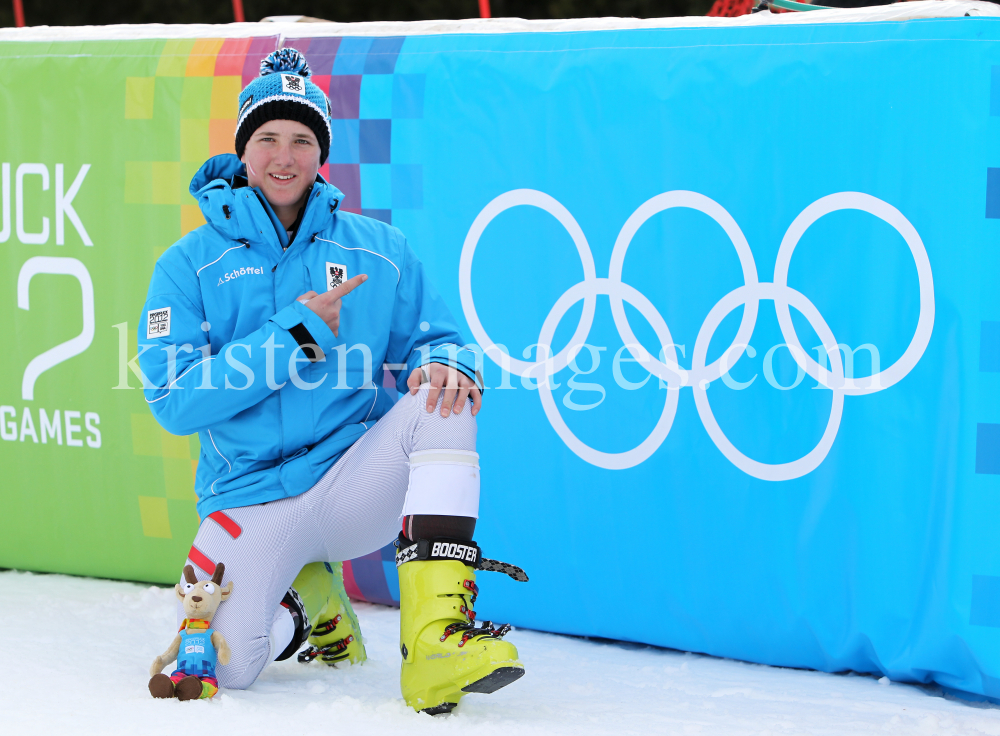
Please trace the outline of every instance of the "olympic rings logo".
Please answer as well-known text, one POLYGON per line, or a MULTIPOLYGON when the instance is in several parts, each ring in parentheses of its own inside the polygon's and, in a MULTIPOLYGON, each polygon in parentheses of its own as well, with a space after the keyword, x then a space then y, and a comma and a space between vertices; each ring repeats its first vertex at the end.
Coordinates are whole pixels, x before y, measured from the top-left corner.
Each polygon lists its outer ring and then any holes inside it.
POLYGON ((466 237, 460 259, 459 284, 462 308, 474 337, 494 362, 512 373, 537 378, 539 393, 548 420, 567 447, 586 462, 607 469, 626 469, 642 463, 652 455, 668 436, 678 407, 679 389, 690 384, 701 421, 713 442, 730 462, 751 476, 773 482, 805 476, 821 464, 831 448, 840 425, 845 395, 862 395, 884 390, 902 380, 921 359, 932 334, 935 309, 931 266, 921 238, 910 222, 893 206, 868 194, 844 191, 823 197, 802 210, 785 232, 776 260, 773 283, 760 282, 749 244, 733 217, 718 203, 699 193, 679 190, 662 193, 643 203, 626 221, 614 244, 607 278, 598 278, 590 247, 578 223, 561 203, 539 190, 519 189, 497 196, 476 217, 466 237), (895 363, 869 377, 869 386, 858 386, 855 378, 846 378, 837 340, 815 306, 805 296, 786 284, 793 251, 806 230, 823 216, 843 209, 868 212, 893 227, 906 241, 917 268, 920 310, 916 330, 906 350, 895 363), (517 206, 533 206, 548 212, 562 224, 576 245, 583 266, 584 280, 565 291, 549 312, 540 331, 537 356, 547 356, 530 362, 506 357, 502 365, 490 353, 496 351, 477 314, 471 292, 471 272, 475 249, 485 229, 500 213, 517 206), (736 363, 745 351, 755 326, 759 301, 773 301, 781 332, 796 363, 818 383, 833 392, 831 414, 819 443, 803 457, 786 463, 770 464, 755 461, 738 450, 723 433, 711 410, 706 391, 709 383, 728 374, 728 366, 736 363), (725 295, 709 312, 697 334, 690 370, 678 365, 676 348, 664 319, 644 295, 621 280, 627 248, 640 227, 655 214, 674 208, 688 208, 704 213, 722 227, 736 249, 745 284, 725 295), (635 448, 621 453, 604 453, 583 443, 569 429, 558 410, 546 378, 564 369, 582 348, 591 329, 598 295, 609 296, 615 326, 629 353, 650 373, 669 384, 664 408, 651 434, 635 448), (791 320, 789 306, 799 310, 819 337, 831 361, 829 371, 810 357, 802 347, 791 320), (706 365, 709 342, 723 319, 741 305, 745 310, 733 344, 715 361, 706 365), (624 301, 636 308, 653 328, 666 360, 657 360, 638 342, 626 318, 624 301), (551 342, 558 324, 571 306, 583 300, 582 318, 567 346, 552 357, 551 342))

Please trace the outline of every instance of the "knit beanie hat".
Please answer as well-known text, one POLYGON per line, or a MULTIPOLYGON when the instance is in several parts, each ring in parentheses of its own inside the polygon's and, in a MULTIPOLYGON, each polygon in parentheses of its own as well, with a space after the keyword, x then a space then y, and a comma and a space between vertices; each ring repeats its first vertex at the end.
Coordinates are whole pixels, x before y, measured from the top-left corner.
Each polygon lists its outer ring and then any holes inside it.
POLYGON ((248 141, 255 131, 266 122, 280 119, 297 121, 309 127, 315 134, 321 148, 320 165, 324 164, 328 157, 332 136, 330 122, 330 103, 323 91, 309 79, 311 72, 305 57, 296 49, 283 48, 268 55, 260 64, 260 76, 248 84, 239 95, 239 111, 235 139, 236 154, 242 159, 248 141))

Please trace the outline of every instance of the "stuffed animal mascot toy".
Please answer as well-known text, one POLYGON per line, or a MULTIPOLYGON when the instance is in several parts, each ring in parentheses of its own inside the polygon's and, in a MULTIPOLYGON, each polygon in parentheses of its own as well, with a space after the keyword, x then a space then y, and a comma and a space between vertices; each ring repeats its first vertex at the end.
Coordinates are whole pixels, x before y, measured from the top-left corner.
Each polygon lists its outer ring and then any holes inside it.
POLYGON ((215 676, 216 661, 224 665, 230 661, 231 651, 222 634, 210 628, 210 622, 218 607, 232 593, 233 583, 221 586, 225 568, 222 563, 218 563, 211 580, 199 581, 190 565, 184 567, 184 584, 175 585, 176 595, 182 603, 186 617, 170 647, 153 661, 150 670, 149 691, 154 698, 176 698, 183 700, 210 698, 218 691, 218 682, 215 676), (177 667, 170 676, 162 674, 163 667, 176 659, 177 667))

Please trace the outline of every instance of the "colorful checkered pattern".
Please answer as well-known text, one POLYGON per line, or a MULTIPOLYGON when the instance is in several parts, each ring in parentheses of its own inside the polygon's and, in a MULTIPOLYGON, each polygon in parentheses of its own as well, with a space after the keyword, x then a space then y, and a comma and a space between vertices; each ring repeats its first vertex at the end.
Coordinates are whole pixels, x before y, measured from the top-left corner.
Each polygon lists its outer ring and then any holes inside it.
POLYGON ((323 175, 346 194, 342 210, 362 214, 392 224, 392 210, 421 208, 423 201, 423 172, 420 164, 394 162, 392 155, 393 125, 405 125, 423 117, 424 74, 395 74, 397 59, 405 38, 286 38, 285 46, 296 48, 306 56, 312 70, 311 80, 328 95, 331 105, 331 125, 333 133, 329 162, 320 170, 323 175))
POLYGON ((132 452, 147 465, 138 500, 139 516, 144 536, 163 539, 182 538, 193 534, 197 529, 196 495, 194 489, 197 460, 201 450, 198 436, 180 437, 169 434, 158 425, 152 415, 148 412, 131 414, 132 452))
POLYGON ((350 561, 343 562, 344 585, 349 598, 398 607, 400 595, 395 559, 396 551, 394 544, 390 543, 380 550, 350 561))
MULTIPOLYGON (((1000 627, 1000 575, 972 575, 969 623, 974 626, 1000 627)), ((988 381, 1000 372, 1000 320, 981 320, 979 327, 979 372, 984 375, 981 389, 991 394, 995 389, 995 384, 988 381)), ((992 422, 977 422, 974 467, 976 475, 991 476, 1000 475, 1000 423, 992 422)), ((985 218, 989 220, 1000 219, 1000 168, 987 166, 985 180, 985 218)), ((992 66, 990 73, 989 117, 994 118, 1000 117, 1000 66, 992 66)), ((983 674, 983 685, 985 694, 1000 698, 1000 680, 983 674)), ((996 316, 996 308, 985 313, 989 316, 996 316)))
MULTIPOLYGON (((393 160, 393 129, 411 127, 423 118, 425 74, 396 74, 396 63, 405 38, 287 38, 282 45, 300 50, 306 57, 312 72, 310 80, 329 96, 333 139, 328 162, 320 173, 346 194, 342 209, 392 223, 392 212, 403 209, 420 209, 423 205, 423 169, 420 163, 393 160)), ((126 87, 126 120, 141 120, 179 115, 179 161, 130 161, 126 168, 126 203, 179 206, 179 237, 204 223, 199 208, 186 190, 192 175, 209 156, 233 151, 240 91, 258 77, 261 61, 278 46, 278 36, 256 38, 179 40, 165 41, 154 77, 129 77, 126 87)))

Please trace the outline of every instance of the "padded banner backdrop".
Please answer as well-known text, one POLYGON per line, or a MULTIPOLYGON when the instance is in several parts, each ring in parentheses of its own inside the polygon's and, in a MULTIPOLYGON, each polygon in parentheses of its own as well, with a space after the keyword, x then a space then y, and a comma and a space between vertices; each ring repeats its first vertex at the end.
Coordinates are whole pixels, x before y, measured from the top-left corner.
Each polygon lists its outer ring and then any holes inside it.
MULTIPOLYGON (((541 33, 60 41, 0 43, 0 162, 2 166, 0 422, 0 566, 159 582, 174 582, 197 527, 192 475, 201 451, 196 438, 168 436, 154 421, 140 392, 135 359, 137 322, 154 262, 178 237, 204 223, 186 186, 207 156, 232 150, 237 94, 269 51, 283 44, 304 50, 336 118, 330 162, 321 172, 347 194, 343 207, 402 228, 473 341, 485 348, 486 397, 479 424, 483 487, 477 538, 487 555, 526 567, 530 584, 483 573, 482 616, 536 629, 622 639, 778 665, 869 672, 1000 698, 1000 221, 1000 26, 994 18, 956 18, 906 22, 541 33)), ((372 551, 347 579, 355 595, 390 603, 397 594, 389 551, 372 551)))

